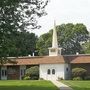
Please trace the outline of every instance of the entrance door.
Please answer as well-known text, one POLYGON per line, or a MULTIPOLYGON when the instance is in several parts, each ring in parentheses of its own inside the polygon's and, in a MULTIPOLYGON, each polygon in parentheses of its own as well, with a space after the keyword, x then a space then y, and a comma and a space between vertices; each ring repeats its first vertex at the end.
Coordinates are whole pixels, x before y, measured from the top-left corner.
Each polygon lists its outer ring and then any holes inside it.
POLYGON ((7 80, 7 67, 1 67, 1 80, 7 80))
POLYGON ((56 73, 55 69, 48 69, 47 72, 47 80, 56 80, 56 73))

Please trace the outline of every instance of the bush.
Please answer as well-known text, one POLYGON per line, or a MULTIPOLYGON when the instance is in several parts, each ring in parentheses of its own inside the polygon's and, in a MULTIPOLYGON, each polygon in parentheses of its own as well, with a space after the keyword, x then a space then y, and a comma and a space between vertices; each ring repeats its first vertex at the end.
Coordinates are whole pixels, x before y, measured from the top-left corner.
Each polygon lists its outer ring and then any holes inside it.
POLYGON ((26 75, 30 76, 30 79, 33 80, 38 80, 39 78, 39 67, 38 66, 34 66, 32 67, 27 69, 25 73, 26 73, 26 75))
POLYGON ((86 76, 85 79, 86 80, 90 80, 90 76, 86 76))
POLYGON ((82 78, 80 77, 74 77, 73 80, 82 80, 82 78))
POLYGON ((45 80, 43 78, 39 78, 39 80, 45 80))
POLYGON ((87 71, 88 70, 86 70, 82 68, 76 68, 72 69, 72 77, 74 78, 75 77, 79 77, 83 79, 85 79, 87 71))
POLYGON ((25 76, 24 78, 23 76, 23 80, 30 80, 30 76, 25 76))
POLYGON ((63 80, 63 77, 58 77, 58 80, 63 80))

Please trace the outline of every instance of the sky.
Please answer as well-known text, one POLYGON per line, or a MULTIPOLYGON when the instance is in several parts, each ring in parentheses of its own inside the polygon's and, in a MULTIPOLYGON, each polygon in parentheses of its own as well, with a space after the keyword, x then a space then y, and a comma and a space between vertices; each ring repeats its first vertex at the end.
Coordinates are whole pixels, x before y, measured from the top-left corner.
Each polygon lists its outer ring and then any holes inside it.
POLYGON ((30 32, 33 32, 37 35, 39 36, 43 34, 48 32, 48 31, 54 27, 54 20, 56 21, 56 25, 60 25, 64 23, 66 24, 67 23, 74 23, 72 24, 80 23, 84 23, 82 24, 86 25, 87 28, 90 32, 90 0, 49 0, 48 6, 46 8, 46 12, 48 13, 47 15, 40 18, 38 22, 41 26, 41 29, 37 29, 30 32))

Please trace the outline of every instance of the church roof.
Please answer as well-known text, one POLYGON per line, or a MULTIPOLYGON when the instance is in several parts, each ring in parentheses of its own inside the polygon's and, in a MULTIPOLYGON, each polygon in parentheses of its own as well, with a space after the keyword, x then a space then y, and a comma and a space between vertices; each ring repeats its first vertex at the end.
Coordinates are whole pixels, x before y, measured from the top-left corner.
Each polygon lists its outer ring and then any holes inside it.
POLYGON ((41 56, 43 57, 37 56, 39 57, 24 57, 18 58, 14 59, 16 58, 10 60, 15 60, 17 62, 15 63, 7 63, 3 65, 33 65, 46 64, 52 64, 65 63, 64 57, 62 56, 41 56))
POLYGON ((11 58, 11 60, 15 60, 17 62, 13 63, 7 63, 3 65, 8 65, 6 66, 11 65, 9 66, 14 65, 33 65, 46 64, 61 64, 68 63, 75 64, 86 63, 90 63, 90 55, 62 55, 58 56, 43 56, 29 57, 23 57, 15 58, 11 58))
POLYGON ((67 57, 68 61, 72 64, 76 64, 85 63, 90 63, 90 55, 75 55, 73 56, 69 56, 67 57))

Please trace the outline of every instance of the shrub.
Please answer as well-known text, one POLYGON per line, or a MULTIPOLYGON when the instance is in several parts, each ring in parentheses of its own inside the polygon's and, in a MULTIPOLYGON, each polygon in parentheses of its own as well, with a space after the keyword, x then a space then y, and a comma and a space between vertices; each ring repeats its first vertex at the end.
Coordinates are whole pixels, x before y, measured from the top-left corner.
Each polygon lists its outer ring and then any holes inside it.
POLYGON ((37 80, 39 77, 39 67, 38 66, 34 66, 32 67, 27 69, 25 73, 26 73, 26 75, 30 76, 30 79, 33 80, 37 80))
POLYGON ((73 69, 72 70, 72 77, 74 78, 75 77, 79 77, 83 79, 86 77, 87 70, 86 70, 82 68, 75 68, 73 69))
POLYGON ((73 80, 82 80, 82 78, 80 77, 74 77, 73 80))
POLYGON ((45 80, 43 78, 39 78, 39 80, 45 80))
POLYGON ((86 76, 85 79, 86 80, 90 80, 90 76, 86 76))
POLYGON ((30 76, 25 76, 24 78, 23 76, 23 80, 30 80, 30 76))
POLYGON ((63 80, 63 77, 58 77, 58 80, 63 80))

